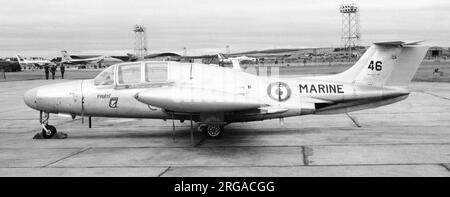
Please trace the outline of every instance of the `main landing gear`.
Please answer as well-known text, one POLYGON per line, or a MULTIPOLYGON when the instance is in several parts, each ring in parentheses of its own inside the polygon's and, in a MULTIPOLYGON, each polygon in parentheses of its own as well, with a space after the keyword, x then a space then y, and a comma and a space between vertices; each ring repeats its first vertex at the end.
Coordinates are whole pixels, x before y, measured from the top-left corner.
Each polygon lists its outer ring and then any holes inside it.
POLYGON ((223 135, 224 131, 224 125, 222 124, 200 124, 199 127, 200 130, 204 133, 207 138, 213 139, 217 139, 221 137, 223 135))
POLYGON ((207 138, 212 139, 217 139, 219 138, 223 135, 224 131, 224 127, 225 123, 224 118, 225 117, 224 113, 217 112, 215 113, 201 113, 199 117, 200 121, 199 122, 199 130, 203 132, 207 138))

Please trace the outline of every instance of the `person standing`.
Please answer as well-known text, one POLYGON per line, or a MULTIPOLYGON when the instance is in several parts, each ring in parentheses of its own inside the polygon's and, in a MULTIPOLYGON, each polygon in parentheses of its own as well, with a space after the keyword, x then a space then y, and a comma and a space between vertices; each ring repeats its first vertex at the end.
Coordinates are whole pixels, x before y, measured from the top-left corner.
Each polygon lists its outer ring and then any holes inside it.
POLYGON ((53 65, 51 68, 51 70, 53 81, 55 78, 56 66, 53 65))
POLYGON ((62 78, 63 79, 64 79, 64 75, 65 69, 64 64, 61 64, 60 66, 60 70, 62 78))
POLYGON ((45 77, 46 75, 46 80, 50 79, 49 78, 49 67, 50 66, 46 65, 44 67, 45 77))

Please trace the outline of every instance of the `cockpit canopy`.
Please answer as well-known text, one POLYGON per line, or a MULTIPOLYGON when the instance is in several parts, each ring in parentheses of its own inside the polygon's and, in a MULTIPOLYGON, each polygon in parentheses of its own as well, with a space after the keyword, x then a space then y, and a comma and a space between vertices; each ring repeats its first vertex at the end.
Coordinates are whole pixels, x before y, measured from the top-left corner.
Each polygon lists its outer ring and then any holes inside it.
POLYGON ((148 83, 162 82, 166 82, 168 78, 168 62, 139 62, 137 63, 129 63, 113 65, 109 67, 103 71, 94 79, 94 83, 96 86, 117 85, 132 85, 148 83))
POLYGON ((114 81, 114 66, 110 66, 99 74, 94 80, 94 84, 97 86, 98 85, 113 85, 114 81))

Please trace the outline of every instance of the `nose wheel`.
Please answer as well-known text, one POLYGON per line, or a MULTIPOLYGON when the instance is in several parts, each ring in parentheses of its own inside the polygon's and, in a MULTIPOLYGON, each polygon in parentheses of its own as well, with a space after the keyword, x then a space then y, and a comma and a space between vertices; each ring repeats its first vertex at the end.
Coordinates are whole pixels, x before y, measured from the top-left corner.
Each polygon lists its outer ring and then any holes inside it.
POLYGON ((46 124, 48 125, 43 126, 42 133, 42 135, 45 139, 49 139, 53 137, 57 132, 56 128, 54 126, 50 125, 46 124))
POLYGON ((52 125, 49 125, 48 123, 49 117, 49 113, 43 113, 41 110, 40 115, 40 121, 42 128, 41 134, 44 139, 49 139, 53 137, 57 132, 56 128, 52 125))

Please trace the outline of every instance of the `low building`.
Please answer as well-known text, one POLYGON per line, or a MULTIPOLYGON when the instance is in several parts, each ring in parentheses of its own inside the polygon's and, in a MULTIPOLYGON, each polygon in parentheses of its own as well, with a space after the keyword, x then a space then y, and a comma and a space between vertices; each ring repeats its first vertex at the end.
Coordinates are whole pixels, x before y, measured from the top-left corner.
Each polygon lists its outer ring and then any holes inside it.
POLYGON ((450 57, 450 52, 449 48, 439 47, 437 46, 433 46, 435 47, 430 47, 425 57, 425 59, 429 60, 436 59, 448 59, 446 58, 450 57))

